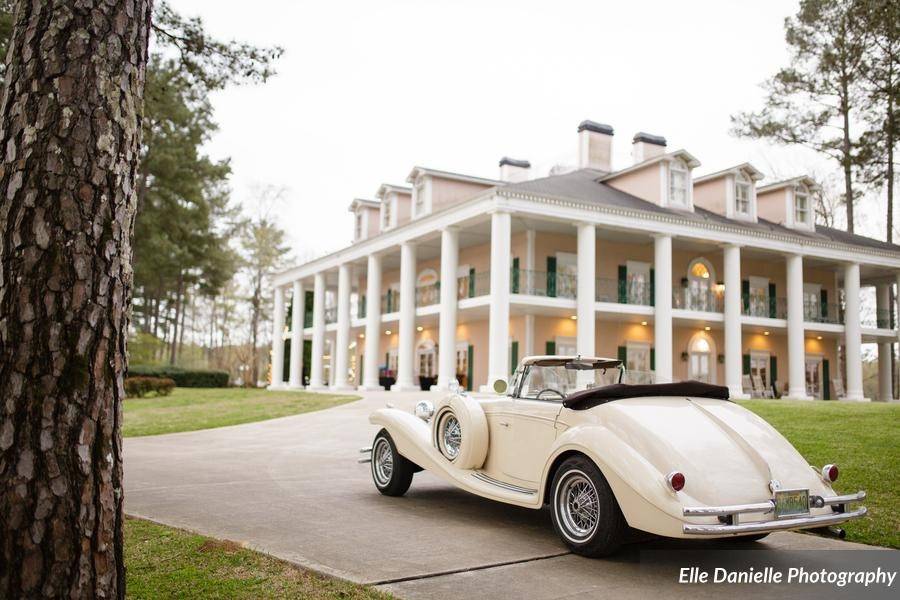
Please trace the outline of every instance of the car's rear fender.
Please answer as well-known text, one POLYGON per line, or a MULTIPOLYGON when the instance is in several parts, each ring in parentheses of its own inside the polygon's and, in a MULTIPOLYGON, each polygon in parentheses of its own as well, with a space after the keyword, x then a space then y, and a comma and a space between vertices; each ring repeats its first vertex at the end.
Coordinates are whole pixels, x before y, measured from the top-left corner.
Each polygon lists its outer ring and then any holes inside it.
POLYGON ((543 502, 549 502, 551 479, 558 458, 567 453, 577 452, 586 455, 597 465, 612 489, 629 526, 663 536, 680 537, 682 530, 682 504, 675 493, 667 487, 664 475, 630 446, 608 429, 600 424, 570 428, 558 437, 544 467, 542 483, 543 502))

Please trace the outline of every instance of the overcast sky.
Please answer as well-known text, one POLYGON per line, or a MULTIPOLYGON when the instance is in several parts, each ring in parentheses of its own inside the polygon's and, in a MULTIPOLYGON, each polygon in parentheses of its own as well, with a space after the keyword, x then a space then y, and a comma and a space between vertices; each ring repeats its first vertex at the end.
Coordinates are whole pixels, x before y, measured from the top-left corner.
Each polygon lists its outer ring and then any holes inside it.
POLYGON ((699 175, 748 160, 769 175, 782 177, 812 170, 835 169, 805 151, 781 149, 729 136, 730 114, 759 107, 763 95, 758 85, 787 61, 782 22, 797 9, 793 1, 716 2, 432 1, 390 0, 349 2, 178 0, 173 6, 187 16, 200 15, 213 35, 286 48, 275 78, 263 86, 229 89, 214 96, 215 115, 221 129, 207 149, 213 157, 232 157, 234 198, 249 203, 254 185, 285 186, 289 190, 279 212, 296 256, 308 258, 349 244, 352 230, 348 206, 354 197, 372 198, 381 182, 403 184, 414 164, 496 178, 502 155, 530 160, 539 176, 556 163, 574 164, 577 123, 588 118, 614 126, 614 168, 629 164, 631 136, 639 130, 666 136, 670 149, 684 148, 700 159, 699 175))

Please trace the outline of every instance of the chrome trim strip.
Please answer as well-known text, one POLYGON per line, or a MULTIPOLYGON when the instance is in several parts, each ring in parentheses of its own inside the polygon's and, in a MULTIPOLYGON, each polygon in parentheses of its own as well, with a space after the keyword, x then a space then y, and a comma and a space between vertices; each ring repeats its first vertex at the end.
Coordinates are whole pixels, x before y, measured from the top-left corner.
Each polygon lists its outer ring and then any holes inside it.
POLYGON ((828 526, 863 517, 868 513, 866 507, 861 507, 852 512, 828 514, 824 515, 793 518, 788 518, 776 521, 745 523, 735 525, 717 524, 702 525, 694 524, 683 524, 683 534, 706 536, 716 536, 734 534, 747 534, 789 529, 811 528, 828 526))
POLYGON ((371 453, 372 449, 372 447, 370 446, 368 447, 364 447, 359 449, 359 453, 371 453))
POLYGON ((764 502, 725 506, 699 507, 683 507, 683 516, 726 516, 735 514, 754 513, 768 513, 774 511, 775 505, 774 500, 769 500, 764 502))
POLYGON ((858 491, 857 493, 845 495, 829 497, 824 497, 823 500, 825 505, 829 505, 844 504, 864 500, 867 496, 866 491, 858 491))
POLYGON ((362 464, 363 463, 369 463, 372 461, 371 457, 367 458, 359 458, 357 462, 362 464))
POLYGON ((473 477, 482 481, 507 490, 527 495, 535 495, 538 490, 523 487, 497 480, 479 471, 474 473, 473 472, 473 477))

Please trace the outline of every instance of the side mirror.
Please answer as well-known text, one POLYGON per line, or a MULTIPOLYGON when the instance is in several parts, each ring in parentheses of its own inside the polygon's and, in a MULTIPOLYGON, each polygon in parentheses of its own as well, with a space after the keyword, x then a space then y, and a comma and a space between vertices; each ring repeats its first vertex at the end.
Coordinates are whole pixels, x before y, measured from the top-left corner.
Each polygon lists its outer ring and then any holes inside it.
POLYGON ((493 382, 492 387, 493 390, 496 394, 501 395, 505 394, 508 388, 508 384, 506 380, 502 378, 498 378, 493 382))

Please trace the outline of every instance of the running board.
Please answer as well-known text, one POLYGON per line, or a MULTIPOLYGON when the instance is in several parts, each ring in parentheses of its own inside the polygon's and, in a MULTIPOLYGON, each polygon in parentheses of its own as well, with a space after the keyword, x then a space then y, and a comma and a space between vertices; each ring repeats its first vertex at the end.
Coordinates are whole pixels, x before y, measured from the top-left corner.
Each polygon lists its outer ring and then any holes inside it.
POLYGON ((512 484, 495 479, 480 471, 473 473, 473 477, 487 483, 508 491, 510 491, 529 496, 533 496, 537 494, 537 490, 523 487, 512 484))

